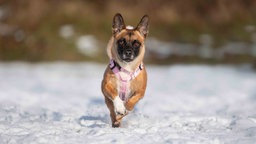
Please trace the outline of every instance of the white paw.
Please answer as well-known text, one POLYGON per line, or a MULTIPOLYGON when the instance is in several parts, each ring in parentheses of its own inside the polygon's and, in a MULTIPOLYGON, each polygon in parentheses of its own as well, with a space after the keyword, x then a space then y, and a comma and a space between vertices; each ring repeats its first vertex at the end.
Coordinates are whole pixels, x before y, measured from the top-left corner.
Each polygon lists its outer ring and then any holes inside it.
POLYGON ((119 96, 116 96, 114 100, 113 100, 115 111, 117 115, 125 115, 127 111, 124 105, 124 103, 120 98, 119 96))

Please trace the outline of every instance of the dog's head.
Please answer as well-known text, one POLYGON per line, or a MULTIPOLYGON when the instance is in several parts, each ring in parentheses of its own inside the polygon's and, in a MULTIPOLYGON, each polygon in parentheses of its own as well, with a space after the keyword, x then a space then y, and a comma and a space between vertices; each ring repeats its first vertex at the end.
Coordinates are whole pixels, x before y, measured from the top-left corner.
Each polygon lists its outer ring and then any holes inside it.
POLYGON ((127 63, 132 62, 137 59, 139 60, 137 61, 142 61, 143 57, 144 57, 145 49, 144 42, 148 32, 149 24, 148 26, 149 18, 147 15, 143 16, 136 28, 134 28, 130 26, 126 26, 124 22, 123 17, 119 13, 114 16, 113 21, 112 27, 112 31, 114 39, 113 44, 112 51, 118 60, 118 61, 127 63))

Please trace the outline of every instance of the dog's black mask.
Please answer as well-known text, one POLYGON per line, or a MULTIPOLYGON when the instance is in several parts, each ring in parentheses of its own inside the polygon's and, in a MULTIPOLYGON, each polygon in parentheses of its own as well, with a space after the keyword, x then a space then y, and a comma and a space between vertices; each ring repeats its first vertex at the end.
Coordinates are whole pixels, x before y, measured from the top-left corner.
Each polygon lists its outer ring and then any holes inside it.
POLYGON ((130 62, 132 61, 139 55, 141 43, 139 41, 135 40, 130 40, 128 41, 124 38, 122 38, 117 41, 117 48, 118 54, 121 59, 126 62, 130 62))

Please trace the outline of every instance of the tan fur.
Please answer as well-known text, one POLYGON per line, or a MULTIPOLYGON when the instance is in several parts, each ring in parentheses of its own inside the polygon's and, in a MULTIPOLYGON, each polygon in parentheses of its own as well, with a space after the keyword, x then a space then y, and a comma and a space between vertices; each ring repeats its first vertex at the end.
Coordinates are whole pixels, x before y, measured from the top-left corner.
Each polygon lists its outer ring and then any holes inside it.
MULTIPOLYGON (((123 28, 122 30, 118 31, 117 32, 118 28, 114 28, 115 32, 113 32, 113 35, 110 40, 107 46, 107 53, 109 58, 114 60, 122 67, 132 72, 135 71, 142 62, 144 57, 145 51, 145 44, 144 46, 145 37, 139 30, 135 29, 127 29, 123 28), (136 40, 140 42, 141 44, 139 55, 131 62, 128 63, 121 60, 118 55, 116 43, 118 39, 123 38, 124 38, 127 40, 136 40)), ((102 86, 101 86, 103 94, 105 98, 105 102, 110 112, 110 115, 113 127, 119 127, 122 119, 122 118, 129 113, 127 113, 123 115, 116 114, 114 105, 113 101, 114 101, 116 97, 119 97, 119 87, 120 81, 108 66, 107 67, 104 74, 102 82, 102 86)), ((133 110, 136 103, 141 99, 142 99, 145 93, 147 82, 147 75, 146 70, 144 65, 144 68, 140 71, 139 75, 129 82, 129 93, 130 97, 129 98, 124 104, 125 108, 129 111, 133 110)))

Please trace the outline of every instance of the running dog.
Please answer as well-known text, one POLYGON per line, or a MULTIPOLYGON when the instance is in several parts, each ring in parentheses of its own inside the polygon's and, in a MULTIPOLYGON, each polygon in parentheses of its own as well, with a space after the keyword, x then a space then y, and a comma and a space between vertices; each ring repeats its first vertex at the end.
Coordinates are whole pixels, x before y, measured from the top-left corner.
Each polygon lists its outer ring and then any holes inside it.
POLYGON ((143 62, 145 51, 145 40, 147 36, 148 32, 149 24, 149 18, 147 15, 143 16, 136 28, 130 26, 126 26, 122 16, 118 13, 113 17, 112 30, 112 36, 107 46, 107 54, 110 60, 110 62, 105 71, 104 76, 102 82, 102 92, 105 98, 105 102, 109 110, 112 123, 112 127, 120 127, 120 124, 123 117, 127 115, 129 111, 133 110, 134 107, 137 102, 144 97, 145 92, 147 83, 147 75, 145 67, 143 62))

